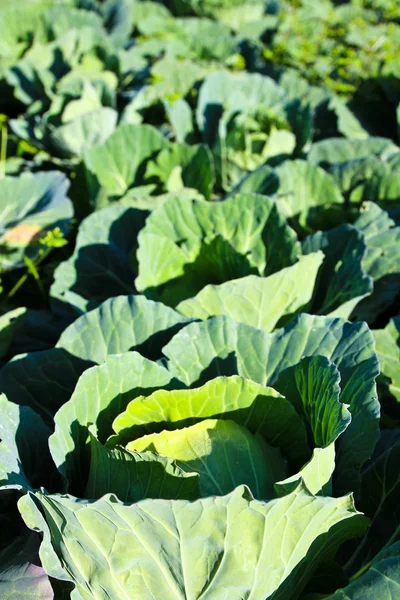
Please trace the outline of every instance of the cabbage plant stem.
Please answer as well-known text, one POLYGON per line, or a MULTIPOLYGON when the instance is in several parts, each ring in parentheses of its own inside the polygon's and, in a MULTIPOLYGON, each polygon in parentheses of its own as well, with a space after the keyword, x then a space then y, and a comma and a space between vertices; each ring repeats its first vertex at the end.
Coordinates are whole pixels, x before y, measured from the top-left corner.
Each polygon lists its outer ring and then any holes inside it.
MULTIPOLYGON (((22 286, 27 280, 30 275, 32 274, 31 270, 27 270, 25 274, 19 279, 7 296, 9 298, 13 297, 22 286)), ((50 254, 52 248, 48 248, 38 258, 34 263, 35 267, 39 266, 42 261, 50 254)), ((39 287, 40 289, 40 284, 39 287)))

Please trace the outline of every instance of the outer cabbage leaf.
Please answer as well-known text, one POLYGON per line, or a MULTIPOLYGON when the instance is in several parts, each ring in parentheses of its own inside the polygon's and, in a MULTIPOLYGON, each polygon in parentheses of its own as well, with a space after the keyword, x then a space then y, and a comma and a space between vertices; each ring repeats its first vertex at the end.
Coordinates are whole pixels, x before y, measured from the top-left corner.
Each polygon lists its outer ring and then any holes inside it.
POLYGON ((247 172, 252 171, 270 159, 278 161, 291 156, 296 146, 296 136, 286 130, 290 129, 285 108, 286 94, 271 78, 255 73, 231 73, 223 71, 218 71, 207 77, 200 90, 197 111, 197 122, 204 139, 213 150, 218 181, 224 190, 230 190, 247 172))
POLYGON ((27 490, 36 488, 40 485, 45 485, 51 492, 59 481, 49 452, 48 439, 51 432, 38 415, 28 407, 15 405, 2 394, 0 399, 0 524, 2 531, 0 543, 0 596, 6 600, 13 600, 17 598, 23 600, 53 599, 53 592, 48 578, 41 566, 38 554, 40 539, 38 534, 28 531, 16 510, 17 490, 27 490))
POLYGON ((293 491, 302 480, 312 494, 327 496, 332 495, 332 478, 335 468, 335 461, 336 455, 334 442, 325 448, 315 448, 311 458, 297 473, 275 483, 274 488, 277 496, 283 496, 293 491))
POLYGON ((253 275, 240 279, 227 282, 218 286, 208 285, 196 296, 182 302, 177 306, 177 310, 186 316, 206 320, 209 316, 226 315, 238 322, 244 323, 268 332, 273 330, 278 322, 283 318, 287 321, 297 313, 308 309, 312 296, 317 275, 324 256, 320 251, 305 257, 300 257, 298 262, 275 273, 266 278, 261 278, 253 275))
POLYGON ((371 526, 361 540, 356 544, 350 543, 347 553, 349 558, 345 566, 347 571, 352 574, 374 559, 377 553, 383 549, 400 540, 400 512, 398 500, 400 489, 400 478, 398 466, 400 457, 400 430, 383 430, 381 439, 378 443, 373 456, 368 462, 362 472, 360 496, 357 505, 371 520, 371 526))
POLYGON ((29 407, 39 414, 45 422, 51 425, 54 414, 63 403, 68 400, 81 373, 94 364, 72 356, 60 348, 28 353, 17 356, 6 364, 0 372, 0 387, 14 403, 29 407))
POLYGON ((52 155, 63 159, 77 157, 82 157, 87 149, 102 143, 112 134, 116 127, 118 115, 116 111, 108 107, 100 107, 94 110, 89 110, 83 114, 57 127, 43 119, 38 124, 35 118, 31 120, 21 119, 11 120, 10 124, 14 133, 31 144, 46 151, 52 155))
POLYGON ((158 596, 161 589, 165 600, 192 598, 215 599, 245 593, 257 600, 288 597, 300 592, 321 560, 347 538, 359 534, 365 527, 365 518, 355 511, 351 498, 316 498, 301 486, 288 496, 267 503, 256 501, 245 487, 240 487, 228 496, 203 499, 195 502, 156 500, 148 500, 132 505, 122 505, 112 494, 96 502, 76 501, 72 498, 31 493, 19 501, 20 511, 29 526, 43 532, 44 539, 41 550, 41 557, 47 572, 56 577, 74 582, 83 599, 115 597, 151 599, 158 596), (282 538, 287 541, 282 548, 282 538))
POLYGON ((353 203, 358 203, 373 200, 391 209, 395 208, 400 198, 400 188, 398 180, 398 162, 400 154, 397 148, 395 153, 387 157, 381 158, 373 154, 359 159, 349 160, 344 162, 334 163, 330 165, 329 170, 340 188, 344 196, 353 203))
POLYGON ((164 148, 168 148, 168 142, 156 129, 148 125, 136 125, 122 124, 115 131, 104 143, 86 151, 84 158, 86 166, 97 178, 101 186, 105 188, 110 195, 121 196, 134 184, 139 181, 146 163, 151 158, 164 148))
POLYGON ((83 316, 67 328, 61 336, 57 346, 82 359, 101 364, 109 354, 119 354, 139 347, 144 355, 156 359, 160 357, 160 349, 164 342, 177 332, 181 327, 191 321, 170 308, 137 295, 138 296, 121 296, 107 300, 96 309, 83 316))
POLYGON ((371 296, 367 298, 355 309, 353 316, 359 320, 365 320, 370 323, 375 321, 378 316, 391 306, 400 290, 400 227, 395 227, 395 222, 389 218, 388 213, 379 208, 376 204, 369 202, 362 205, 360 215, 354 225, 364 234, 367 251, 363 260, 363 269, 374 279, 374 290, 371 296))
POLYGON ((155 178, 160 181, 168 192, 177 192, 184 187, 197 189, 208 201, 211 197, 214 181, 212 158, 206 146, 202 145, 191 146, 183 144, 173 144, 170 148, 162 150, 154 162, 150 162, 147 167, 146 178, 152 180, 155 178))
MULTIPOLYGON (((0 11, 0 27, 3 35, 0 46, 0 53, 1 59, 9 59, 11 64, 17 60, 21 53, 29 44, 31 35, 34 31, 38 39, 46 39, 43 29, 43 18, 49 8, 53 4, 52 0, 30 1, 22 1, 18 5, 13 2, 7 1, 3 2, 0 11)), ((70 6, 73 3, 69 2, 70 6)))
POLYGON ((210 203, 203 201, 172 198, 152 212, 139 236, 139 247, 137 255, 139 266, 139 275, 135 282, 138 290, 155 299, 160 298, 166 304, 173 305, 194 295, 208 283, 219 283, 254 273, 268 275, 294 263, 299 254, 299 247, 294 233, 282 219, 273 200, 263 196, 252 194, 239 194, 223 202, 210 203))
POLYGON ((259 167, 248 174, 242 179, 238 183, 230 193, 228 197, 236 193, 254 193, 266 195, 273 195, 277 190, 279 186, 279 179, 276 170, 269 165, 264 165, 259 167))
POLYGON ((53 314, 48 310, 44 310, 28 309, 22 308, 19 317, 15 315, 14 311, 5 314, 0 320, 0 328, 2 322, 5 326, 5 330, 0 331, 0 338, 2 346, 4 352, 8 346, 6 357, 7 360, 16 355, 28 352, 44 350, 54 347, 67 323, 53 314), (9 326, 5 325, 10 318, 11 320, 9 326), (16 317, 14 321, 13 312, 16 317))
POLYGON ((196 82, 202 80, 207 72, 208 68, 198 63, 187 59, 188 54, 180 59, 166 56, 157 61, 151 69, 152 81, 152 85, 155 89, 158 99, 174 102, 180 98, 184 98, 189 92, 196 82))
POLYGON ((363 128, 360 121, 346 103, 337 95, 333 94, 330 99, 328 107, 329 110, 334 111, 337 117, 337 128, 339 133, 343 134, 344 137, 351 139, 367 139, 369 136, 368 132, 363 128))
POLYGON ((299 221, 300 225, 307 229, 318 229, 319 217, 321 213, 327 213, 340 205, 343 212, 344 198, 332 177, 321 168, 300 160, 294 161, 287 161, 275 170, 279 178, 279 186, 276 191, 278 195, 277 203, 282 213, 288 218, 294 218, 299 221))
POLYGON ((46 234, 48 229, 59 227, 63 233, 66 233, 73 215, 73 209, 72 204, 67 195, 69 184, 65 175, 54 172, 24 173, 17 177, 6 177, 0 181, 0 217, 1 221, 0 234, 0 266, 2 270, 10 270, 24 265, 23 258, 24 254, 33 259, 39 254, 40 246, 36 240, 46 234))
POLYGON ((104 70, 118 70, 118 61, 115 51, 102 30, 85 26, 72 28, 68 27, 68 18, 55 12, 52 16, 55 20, 59 19, 67 26, 67 30, 59 37, 50 43, 44 44, 36 41, 21 59, 6 72, 5 76, 7 81, 14 89, 15 97, 22 102, 30 107, 30 114, 40 114, 50 106, 56 95, 58 82, 80 63, 90 65, 90 69, 85 69, 98 73, 104 70))
POLYGON ((153 8, 154 3, 145 3, 146 8, 142 7, 140 2, 138 9, 134 9, 137 15, 137 27, 148 38, 155 38, 159 45, 158 54, 186 59, 192 58, 208 66, 207 61, 213 67, 213 61, 223 62, 233 54, 237 45, 237 41, 228 27, 221 22, 209 19, 191 17, 183 19, 178 19, 166 14, 154 14, 159 11, 153 8), (167 31, 170 36, 164 36, 167 31), (148 15, 151 10, 152 16, 148 15), (142 12, 142 17, 138 16, 142 12), (146 11, 147 15, 143 16, 146 11))
POLYGON ((80 226, 74 252, 68 260, 60 264, 55 272, 53 284, 50 291, 54 309, 58 312, 72 312, 74 317, 95 307, 110 297, 135 293, 134 279, 135 273, 131 258, 137 247, 137 236, 144 223, 148 212, 117 205, 96 212, 85 219, 80 226))
POLYGON ((7 400, 3 393, 0 397, 0 406, 2 418, 0 424, 0 487, 20 489, 31 489, 41 485, 51 486, 51 479, 54 473, 48 448, 48 439, 51 432, 39 416, 31 408, 24 406, 19 406, 7 400))
POLYGON ((2 532, 0 543, 0 596, 6 600, 52 600, 54 596, 49 579, 41 565, 38 554, 40 543, 40 536, 26 528, 17 510, 16 505, 20 489, 32 489, 43 483, 51 491, 55 482, 54 478, 56 474, 48 448, 48 439, 50 432, 37 414, 27 407, 19 407, 9 402, 3 394, 0 398, 0 412, 2 416, 0 424, 0 525, 2 532))
POLYGON ((69 399, 80 376, 87 368, 104 362, 109 354, 117 354, 137 349, 150 358, 158 359, 161 355, 161 348, 179 328, 190 321, 175 311, 163 305, 152 302, 140 296, 121 296, 107 301, 98 308, 79 318, 64 331, 55 348, 40 352, 34 352, 16 357, 0 371, 0 386, 12 401, 19 404, 31 406, 45 419, 51 421, 54 415, 61 405, 69 399))
POLYGON ((118 115, 116 111, 108 107, 101 108, 88 112, 63 125, 50 133, 48 139, 45 139, 45 149, 54 155, 64 157, 71 157, 75 156, 82 157, 88 149, 101 144, 105 142, 115 129, 117 124, 118 115))
POLYGON ((224 113, 229 115, 239 112, 249 113, 263 105, 282 115, 285 98, 285 92, 277 85, 273 79, 256 73, 232 73, 225 71, 218 71, 208 76, 200 90, 197 111, 197 122, 206 142, 213 146, 220 119, 224 113))
MULTIPOLYGON (((70 69, 66 48, 56 42, 49 44, 45 44, 38 42, 31 47, 19 61, 6 71, 5 76, 8 85, 12 87, 16 99, 28 106, 31 105, 42 110, 46 110, 50 105, 53 94, 53 89, 57 80, 64 76, 70 69)), ((76 32, 70 32, 69 38, 76 40, 77 37, 76 32)))
POLYGON ((335 444, 340 436, 350 424, 352 418, 347 407, 340 402, 340 373, 333 363, 324 357, 320 356, 305 358, 297 365, 284 370, 274 385, 293 405, 305 424, 310 447, 314 448, 311 460, 303 466, 299 473, 275 485, 278 494, 287 493, 294 488, 302 477, 310 492, 332 495, 332 476, 334 472, 336 455, 335 444))
POLYGON ((334 594, 326 598, 326 600, 380 600, 383 598, 390 600, 395 600, 398 595, 398 589, 400 585, 400 541, 378 554, 374 559, 368 569, 353 581, 345 588, 339 590, 334 594))
MULTIPOLYGON (((373 330, 373 333, 376 345, 376 350, 380 364, 381 374, 378 380, 378 388, 380 388, 400 402, 400 317, 396 317, 389 322, 385 329, 379 330, 373 330)), ((383 393, 378 395, 382 399, 383 393)))
POLYGON ((125 45, 129 39, 133 26, 132 3, 128 0, 112 0, 105 3, 102 11, 102 15, 105 27, 110 36, 118 47, 125 45))
POLYGON ((55 38, 59 37, 72 29, 90 28, 98 30, 99 34, 104 34, 103 26, 101 16, 92 10, 90 10, 90 3, 85 11, 85 3, 80 4, 74 0, 67 0, 60 5, 52 0, 48 1, 49 9, 41 16, 45 22, 45 26, 49 34, 52 33, 55 38))
POLYGON ((141 24, 146 22, 149 19, 154 18, 167 20, 173 16, 166 6, 146 0, 142 1, 144 2, 134 3, 132 7, 131 13, 134 25, 141 31, 141 24))
MULTIPOLYGON (((210 70, 214 70, 212 65, 204 63, 200 64, 189 59, 188 40, 168 40, 159 37, 158 40, 153 39, 141 44, 137 44, 131 52, 143 52, 144 56, 152 54, 152 49, 148 47, 149 42, 153 44, 154 53, 157 58, 162 52, 162 48, 154 49, 154 43, 164 45, 165 55, 152 66, 150 83, 132 93, 132 98, 122 114, 122 121, 126 123, 141 123, 144 119, 144 111, 153 106, 163 104, 172 124, 175 119, 171 119, 171 108, 179 112, 182 107, 189 108, 190 115, 187 119, 192 123, 193 117, 191 108, 185 106, 184 99, 197 82, 203 79, 210 70)), ((188 129, 192 131, 193 125, 188 129)), ((200 43, 204 43, 204 37, 200 43)), ((175 115, 178 120, 179 115, 175 115)))
POLYGON ((19 307, 0 316, 0 358, 2 359, 6 355, 15 336, 22 326, 27 317, 27 312, 25 308, 19 307))
POLYGON ((181 143, 188 141, 193 133, 193 117, 191 108, 187 101, 181 98, 173 101, 164 100, 164 105, 176 142, 181 143))
POLYGON ((379 157, 383 160, 385 160, 398 151, 398 147, 389 139, 378 137, 370 137, 367 139, 357 139, 331 138, 317 142, 312 147, 308 155, 308 160, 313 164, 329 165, 362 159, 374 156, 379 157))
POLYGON ((183 19, 175 19, 175 23, 179 24, 184 31, 188 52, 195 58, 205 61, 209 61, 213 67, 212 61, 218 61, 219 63, 229 60, 229 57, 233 55, 237 47, 238 41, 236 37, 231 33, 231 28, 220 20, 201 18, 185 18, 183 19))
POLYGON ((247 1, 245 7, 234 2, 231 4, 222 3, 222 5, 215 7, 215 14, 218 19, 230 26, 233 30, 237 32, 240 38, 258 39, 265 30, 273 29, 276 24, 276 17, 272 15, 265 16, 265 6, 263 2, 253 1, 249 2, 247 1))
POLYGON ((122 502, 136 502, 148 498, 181 499, 193 500, 199 498, 198 474, 185 472, 172 460, 151 452, 131 452, 123 448, 107 449, 92 436, 90 450, 90 467, 84 497, 96 499, 100 498, 107 493, 114 493, 122 502))
POLYGON ((346 406, 340 402, 340 373, 333 363, 323 356, 306 357, 298 364, 283 371, 275 384, 276 389, 282 393, 291 403, 302 418, 306 426, 310 446, 323 448, 332 444, 347 427, 351 420, 351 416, 346 406))
POLYGON ((179 15, 188 15, 195 14, 203 17, 209 15, 216 17, 218 16, 220 12, 229 9, 241 9, 242 14, 250 8, 251 11, 254 6, 257 6, 257 0, 233 0, 232 2, 228 2, 225 0, 168 0, 166 3, 173 13, 179 15))
POLYGON ((367 247, 367 252, 363 264, 366 271, 373 277, 374 281, 379 281, 382 277, 391 273, 398 273, 400 270, 400 227, 395 227, 395 222, 389 217, 388 213, 380 208, 375 204, 371 202, 365 202, 360 209, 360 215, 353 225, 364 233, 367 247))
POLYGON ((366 247, 363 234, 354 227, 346 224, 325 232, 318 232, 307 237, 302 245, 303 252, 307 254, 322 250, 325 255, 325 259, 320 270, 310 311, 315 314, 328 314, 348 318, 357 304, 373 291, 373 279, 364 269, 364 259, 366 252, 366 247))
POLYGON ((95 436, 103 444, 112 432, 112 422, 126 407, 132 398, 146 393, 150 394, 156 389, 168 386, 173 379, 172 375, 164 368, 134 352, 113 356, 109 356, 101 366, 90 369, 81 376, 69 401, 64 404, 55 416, 55 431, 49 443, 53 459, 59 470, 70 485, 69 489, 80 494, 85 487, 91 458, 90 448, 91 436, 95 436))
POLYGON ((38 553, 41 541, 39 534, 31 531, 27 528, 18 511, 16 504, 21 493, 15 490, 2 488, 0 492, 0 524, 2 531, 0 543, 0 595, 6 600, 52 600, 54 596, 49 579, 41 565, 38 553))
POLYGON ((47 575, 40 563, 38 554, 40 543, 40 536, 24 527, 24 535, 16 536, 0 553, 0 592, 2 600, 53 600, 54 596, 53 588, 47 575))

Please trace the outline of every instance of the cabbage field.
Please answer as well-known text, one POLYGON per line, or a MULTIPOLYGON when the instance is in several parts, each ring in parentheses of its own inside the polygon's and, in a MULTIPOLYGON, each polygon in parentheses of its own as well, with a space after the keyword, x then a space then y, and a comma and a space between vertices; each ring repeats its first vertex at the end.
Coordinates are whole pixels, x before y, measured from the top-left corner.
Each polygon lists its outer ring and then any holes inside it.
POLYGON ((400 2, 391 0, 0 0, 0 600, 400 600, 400 2))

